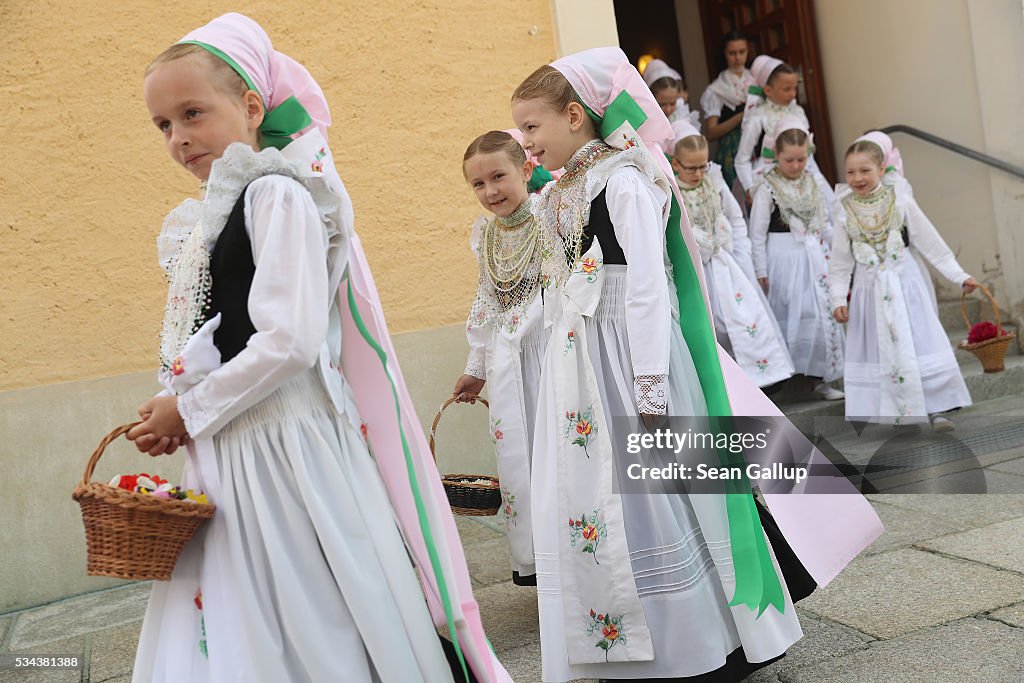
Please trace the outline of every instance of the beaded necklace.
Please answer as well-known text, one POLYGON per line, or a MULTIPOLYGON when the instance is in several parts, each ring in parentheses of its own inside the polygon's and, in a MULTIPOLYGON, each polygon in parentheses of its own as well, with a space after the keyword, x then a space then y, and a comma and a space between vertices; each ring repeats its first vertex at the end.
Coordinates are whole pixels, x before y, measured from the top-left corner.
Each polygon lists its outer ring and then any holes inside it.
POLYGON ((825 222, 825 206, 819 189, 813 177, 808 173, 802 173, 798 179, 785 178, 776 166, 763 176, 770 187, 775 201, 786 224, 798 232, 809 232, 815 234, 820 232, 825 222))
POLYGON ((898 230, 902 227, 899 214, 896 210, 896 198, 894 189, 890 186, 881 183, 865 197, 861 197, 855 193, 844 199, 843 204, 848 219, 848 233, 853 240, 866 243, 872 247, 883 261, 889 238, 893 230, 898 230))
POLYGON ((486 222, 483 229, 483 259, 490 284, 503 308, 508 308, 519 302, 532 300, 539 279, 538 270, 539 255, 536 248, 538 241, 538 227, 533 215, 529 199, 527 199, 508 217, 496 217, 486 222))
POLYGON ((697 185, 693 187, 680 186, 687 214, 694 228, 702 230, 710 235, 715 233, 718 220, 721 210, 721 201, 719 193, 713 188, 706 174, 697 185))
POLYGON ((565 173, 549 191, 540 238, 545 286, 552 284, 561 285, 567 280, 581 256, 583 238, 590 207, 586 199, 587 171, 619 151, 595 138, 584 145, 574 153, 565 166, 565 173))

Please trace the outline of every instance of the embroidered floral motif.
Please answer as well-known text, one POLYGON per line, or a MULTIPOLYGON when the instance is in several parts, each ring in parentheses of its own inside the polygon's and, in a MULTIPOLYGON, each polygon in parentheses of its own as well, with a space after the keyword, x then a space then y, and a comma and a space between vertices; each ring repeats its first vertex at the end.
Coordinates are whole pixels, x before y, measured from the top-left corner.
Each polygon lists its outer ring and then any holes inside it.
POLYGON ((593 554, 596 565, 600 565, 597 556, 597 550, 601 540, 607 537, 607 528, 605 523, 598 518, 600 510, 596 510, 590 515, 583 514, 579 519, 569 518, 570 538, 571 547, 577 547, 577 541, 581 542, 580 552, 593 554))
POLYGON ((624 145, 624 149, 629 149, 638 145, 636 141, 635 138, 628 136, 624 133, 622 135, 624 145))
POLYGON ((496 450, 500 450, 501 443, 504 437, 503 431, 499 428, 502 421, 501 418, 491 418, 491 428, 492 444, 495 446, 496 450))
POLYGON ((576 341, 575 335, 573 330, 570 330, 567 335, 566 344, 563 353, 563 357, 567 355, 570 351, 574 349, 576 341))
POLYGON ((895 384, 902 384, 905 382, 905 378, 901 372, 899 368, 894 366, 890 371, 889 376, 891 380, 895 384))
POLYGON ((319 173, 323 171, 323 162, 316 161, 311 163, 311 170, 314 172, 319 173))
POLYGON ((757 368, 760 372, 764 373, 770 362, 765 358, 756 361, 757 368))
POLYGON ((546 289, 550 286, 551 282, 551 278, 547 275, 542 275, 541 277, 540 284, 542 289, 546 289))
POLYGON ((608 661, 608 654, 611 649, 620 643, 625 645, 628 641, 622 624, 623 616, 613 617, 607 614, 600 614, 591 609, 589 615, 591 620, 587 630, 588 635, 600 634, 601 638, 594 646, 605 650, 606 661, 608 661))
POLYGON ((179 376, 185 372, 184 361, 182 357, 178 356, 173 362, 171 368, 173 376, 179 376))
POLYGON ((507 325, 507 330, 509 334, 514 334, 519 327, 522 319, 520 315, 514 313, 510 318, 507 325))
POLYGON ((757 323, 754 323, 745 327, 747 334, 752 338, 756 337, 759 332, 757 323))
POLYGON ((582 447, 589 460, 589 454, 587 447, 597 430, 597 426, 592 417, 592 413, 589 409, 588 411, 579 413, 566 411, 565 416, 567 423, 564 436, 567 439, 572 438, 571 444, 582 447))
POLYGON ((326 151, 324 147, 321 147, 317 152, 315 155, 316 160, 318 161, 323 159, 326 155, 326 151))
POLYGON ((360 427, 360 431, 365 444, 368 440, 368 427, 366 421, 361 421, 360 427))
POLYGON ((597 274, 603 267, 603 259, 597 259, 590 257, 581 260, 572 274, 579 274, 586 275, 587 283, 594 283, 597 279, 597 274))
POLYGON ((518 511, 515 508, 516 497, 508 488, 503 486, 501 490, 503 502, 503 509, 507 526, 517 526, 518 511))
POLYGON ((735 299, 737 304, 741 304, 744 299, 744 298, 741 292, 736 292, 735 295, 735 299))
MULTIPOLYGON (((208 654, 205 627, 205 617, 201 616, 200 626, 201 628, 201 636, 198 642, 198 648, 204 657, 208 658, 208 654)), ((194 604, 201 614, 203 609, 203 604, 201 588, 198 588, 194 598, 194 604)))

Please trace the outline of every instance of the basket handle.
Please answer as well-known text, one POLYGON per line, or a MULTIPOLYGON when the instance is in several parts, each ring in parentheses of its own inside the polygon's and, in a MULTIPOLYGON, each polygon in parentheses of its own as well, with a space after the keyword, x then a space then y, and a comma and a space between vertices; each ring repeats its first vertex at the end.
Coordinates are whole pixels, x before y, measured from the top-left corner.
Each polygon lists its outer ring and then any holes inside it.
MULTIPOLYGON (((436 464, 435 441, 435 436, 437 428, 443 412, 452 404, 457 401, 454 396, 444 402, 439 409, 433 421, 429 434, 429 447, 432 456, 436 464)), ((478 396, 475 400, 483 404, 484 406, 489 408, 489 404, 487 400, 478 396)))
MULTIPOLYGON (((981 284, 977 284, 977 288, 988 298, 994 312, 995 322, 997 329, 1001 329, 1000 310, 994 298, 988 288, 981 284)), ((970 331, 971 325, 966 313, 966 299, 967 293, 962 290, 961 295, 961 313, 967 329, 970 331)))
POLYGON ((86 466, 80 485, 84 487, 90 482, 96 465, 108 445, 137 425, 141 423, 141 420, 133 423, 123 425, 116 428, 109 433, 100 443, 91 456, 86 466))

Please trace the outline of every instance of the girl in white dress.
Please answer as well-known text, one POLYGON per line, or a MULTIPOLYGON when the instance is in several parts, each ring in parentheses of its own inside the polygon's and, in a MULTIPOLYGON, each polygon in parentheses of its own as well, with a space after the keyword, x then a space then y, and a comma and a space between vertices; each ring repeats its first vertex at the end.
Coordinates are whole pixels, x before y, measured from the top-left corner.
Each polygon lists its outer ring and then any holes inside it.
MULTIPOLYGON (((884 173, 883 182, 898 188, 907 196, 913 196, 913 188, 905 174, 901 153, 888 134, 877 131, 870 131, 856 139, 855 142, 866 141, 876 144, 882 151, 884 173)), ((909 250, 920 268, 924 282, 929 294, 929 301, 937 315, 938 311, 937 299, 931 274, 926 264, 926 260, 916 246, 911 243, 909 250)))
MULTIPOLYGON (((761 526, 750 490, 740 486, 734 495, 619 495, 613 445, 625 443, 625 434, 666 415, 725 415, 749 397, 757 403, 756 411, 771 410, 771 404, 716 345, 705 298, 701 264, 662 145, 672 137, 670 125, 641 78, 619 48, 598 48, 557 60, 528 77, 512 95, 512 116, 524 136, 524 146, 549 169, 565 168, 565 174, 545 191, 536 212, 540 227, 545 319, 552 332, 544 358, 533 453, 532 502, 540 621, 543 680, 681 678, 713 672, 733 681, 781 654, 802 635, 788 587, 761 526)), ((779 520, 779 527, 816 520, 853 522, 859 532, 828 531, 845 546, 827 553, 844 564, 876 533, 874 516, 859 495, 784 497, 799 505, 855 503, 856 511, 809 514, 808 508, 779 520)), ((809 549, 827 540, 815 531, 809 549)))
POLYGON ((464 374, 458 380, 452 393, 459 402, 475 400, 488 381, 491 437, 495 447, 514 582, 518 585, 536 585, 530 507, 531 447, 545 338, 542 299, 540 295, 540 256, 537 228, 528 187, 535 169, 519 142, 506 132, 494 130, 475 139, 464 153, 463 172, 482 207, 494 215, 473 225, 471 244, 479 265, 478 289, 467 322, 467 339, 471 349, 464 374))
POLYGON ((843 393, 827 384, 843 375, 843 332, 831 314, 826 286, 832 229, 823 177, 807 169, 812 140, 803 120, 797 117, 786 117, 778 121, 775 128, 766 138, 766 144, 771 145, 776 164, 763 175, 754 193, 750 219, 753 262, 756 276, 767 296, 786 341, 796 372, 817 379, 814 389, 815 397, 827 400, 843 399, 843 393))
MULTIPOLYGON (((700 99, 700 103, 704 116, 704 134, 708 140, 716 142, 714 161, 720 165, 727 185, 731 190, 736 191, 735 159, 739 146, 749 88, 758 85, 752 73, 746 66, 749 50, 749 43, 745 36, 738 32, 731 32, 723 38, 723 51, 727 66, 705 90, 700 99)), ((743 196, 742 185, 738 196, 743 196)))
POLYGON ((677 176, 686 211, 700 251, 717 340, 758 386, 765 387, 792 377, 794 369, 781 332, 763 292, 757 284, 750 261, 747 227, 736 200, 726 185, 719 166, 708 162, 708 141, 686 122, 673 123, 676 141, 672 164, 677 176))
POLYGON ((847 184, 839 186, 837 196, 842 210, 838 212, 828 283, 835 320, 847 323, 847 353, 844 373, 847 420, 903 424, 930 420, 936 432, 955 428, 952 422, 938 414, 972 404, 955 356, 935 311, 922 272, 907 250, 911 244, 944 276, 970 293, 977 284, 965 271, 903 184, 885 176, 884 151, 875 141, 861 139, 846 151, 845 162, 847 184))
POLYGON ((650 89, 661 109, 670 122, 681 121, 687 121, 694 126, 699 126, 699 113, 691 110, 688 104, 688 96, 681 74, 661 59, 653 59, 647 65, 643 74, 643 79, 650 89))
POLYGON ((157 245, 170 282, 161 342, 163 393, 140 406, 144 421, 128 434, 140 449, 157 456, 188 440, 183 484, 203 490, 217 507, 215 517, 186 545, 170 581, 154 585, 139 641, 133 679, 145 683, 247 681, 286 682, 455 680, 434 626, 449 624, 459 681, 470 667, 480 680, 510 680, 486 649, 453 523, 412 413, 400 414, 410 404, 379 310, 379 301, 352 225, 352 208, 324 137, 331 118, 323 92, 304 67, 273 49, 264 29, 247 17, 229 13, 198 29, 157 57, 146 73, 145 101, 173 159, 206 184, 203 201, 187 200, 168 215, 157 245))
MULTIPOLYGON (((799 120, 803 128, 809 131, 810 127, 805 111, 797 102, 798 76, 792 66, 768 55, 759 55, 752 63, 751 70, 757 85, 750 90, 742 125, 742 132, 735 160, 736 173, 750 200, 754 186, 759 183, 759 176, 773 167, 775 159, 775 150, 768 139, 782 118, 795 118, 799 120)), ((811 149, 807 162, 808 171, 813 174, 825 193, 827 205, 832 206, 833 192, 816 164, 811 149)))

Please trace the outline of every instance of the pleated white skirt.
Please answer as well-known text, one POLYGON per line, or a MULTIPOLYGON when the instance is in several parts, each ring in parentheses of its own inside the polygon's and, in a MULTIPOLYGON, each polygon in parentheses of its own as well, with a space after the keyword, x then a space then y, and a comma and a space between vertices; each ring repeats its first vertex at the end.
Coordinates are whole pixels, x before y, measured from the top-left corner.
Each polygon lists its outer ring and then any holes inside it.
MULTIPOLYGON (((971 405, 971 398, 947 335, 941 324, 934 306, 934 293, 926 281, 922 265, 905 249, 899 267, 900 283, 906 308, 904 315, 909 322, 917 364, 920 370, 926 413, 931 414, 971 405)), ((874 279, 872 272, 858 266, 855 270, 847 326, 847 350, 844 378, 847 417, 860 420, 891 416, 880 416, 881 378, 888 378, 888 370, 880 367, 878 348, 878 324, 875 305, 874 279)))
MULTIPOLYGON (((731 548, 728 541, 707 541, 702 525, 711 520, 715 528, 706 535, 713 539, 728 538, 724 495, 632 494, 621 497, 633 575, 654 645, 655 660, 646 662, 614 662, 605 664, 569 665, 566 644, 558 549, 565 536, 558 510, 558 466, 553 454, 537 451, 534 455, 533 503, 542 653, 542 680, 552 683, 581 678, 648 678, 693 676, 720 668, 728 655, 742 644, 749 661, 765 661, 781 654, 803 635, 787 592, 785 615, 769 610, 755 623, 746 607, 731 608, 721 581, 733 582, 731 548)), ((626 442, 614 434, 619 416, 637 416, 625 315, 625 266, 606 266, 601 300, 593 317, 585 319, 589 351, 606 414, 602 423, 612 432, 612 443, 626 442)), ((694 364, 677 323, 672 328, 669 381, 669 414, 679 416, 708 414, 694 364)), ((538 430, 546 429, 543 411, 538 417, 538 430)), ((544 412, 544 397, 539 401, 544 412)))
POLYGON ((827 373, 827 349, 828 338, 823 322, 817 293, 819 286, 811 269, 805 245, 796 241, 790 233, 769 233, 767 244, 767 267, 769 286, 767 298, 781 330, 793 362, 795 373, 815 377, 824 377, 827 373))
POLYGON ((186 547, 169 582, 155 584, 144 621, 133 678, 138 683, 223 683, 227 681, 265 681, 269 683, 321 683, 327 681, 451 681, 451 675, 375 464, 357 428, 333 411, 317 370, 310 370, 292 379, 266 399, 232 421, 212 438, 193 443, 186 463, 184 484, 202 488, 217 506, 216 516, 186 547), (201 591, 202 610, 195 596, 201 591))

